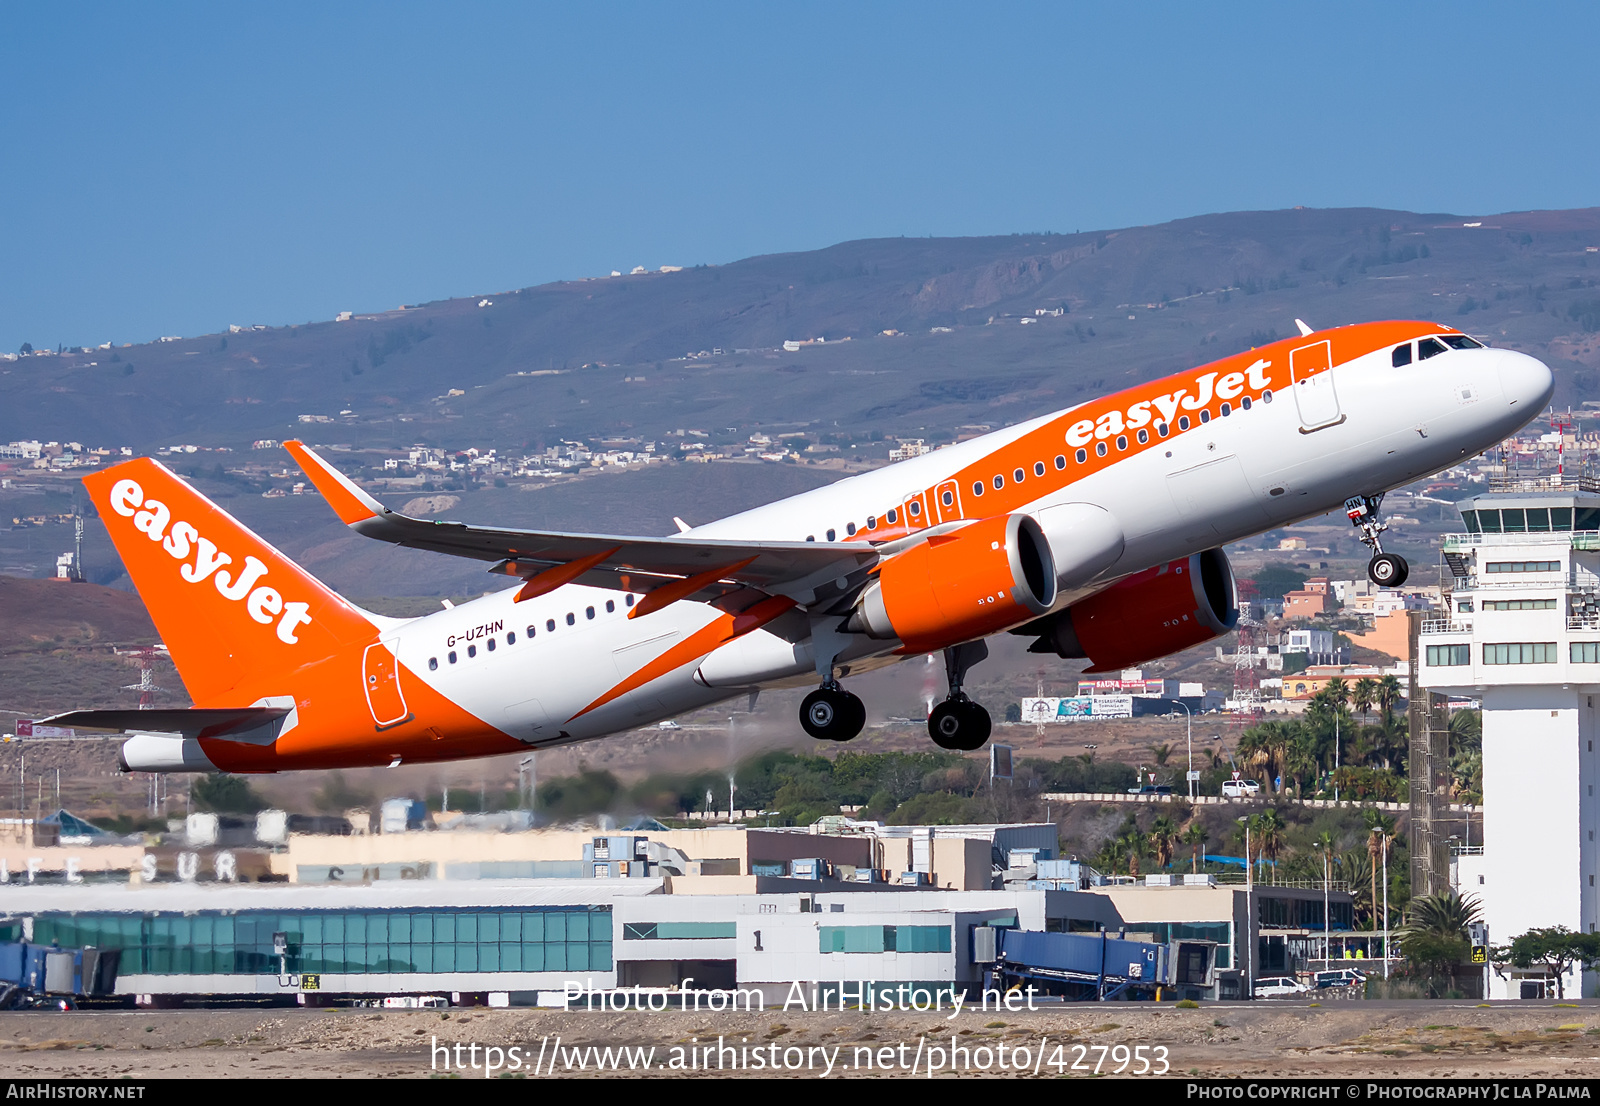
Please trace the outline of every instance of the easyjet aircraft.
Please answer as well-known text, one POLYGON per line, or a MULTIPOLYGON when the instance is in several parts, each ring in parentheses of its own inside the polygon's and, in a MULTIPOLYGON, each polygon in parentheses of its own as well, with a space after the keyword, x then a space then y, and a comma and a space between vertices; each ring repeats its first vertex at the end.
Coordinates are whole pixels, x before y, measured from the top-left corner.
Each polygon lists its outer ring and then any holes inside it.
POLYGON ((943 651, 950 689, 927 723, 942 748, 977 749, 989 737, 989 715, 962 692, 962 680, 998 631, 1032 636, 1034 651, 1091 660, 1091 672, 1131 666, 1228 633, 1237 620, 1233 579, 1221 545, 1343 506, 1374 554, 1368 572, 1381 585, 1402 583, 1407 566, 1380 546, 1382 493, 1481 452, 1536 417, 1553 393, 1551 370, 1530 356, 1488 347, 1446 326, 1402 321, 1344 326, 1275 343, 668 537, 551 533, 412 519, 387 509, 300 442, 287 447, 343 522, 370 539, 483 561, 518 585, 417 619, 392 619, 355 608, 150 458, 135 459, 89 476, 84 482, 194 701, 190 710, 76 711, 51 723, 129 731, 121 758, 127 770, 264 772, 425 762, 494 755, 597 738, 762 688, 818 684, 802 705, 800 723, 815 738, 848 741, 863 729, 866 708, 840 681, 907 656, 943 651))

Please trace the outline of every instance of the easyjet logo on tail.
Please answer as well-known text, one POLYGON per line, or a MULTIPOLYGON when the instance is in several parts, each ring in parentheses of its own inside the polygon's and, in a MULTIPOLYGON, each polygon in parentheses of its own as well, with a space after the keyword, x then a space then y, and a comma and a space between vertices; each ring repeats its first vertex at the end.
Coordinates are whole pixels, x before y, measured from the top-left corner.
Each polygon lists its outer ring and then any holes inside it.
POLYGON ((183 521, 171 522, 171 510, 158 499, 146 499, 140 483, 124 478, 111 487, 110 503, 115 513, 133 520, 133 525, 181 564, 179 575, 188 583, 198 585, 210 578, 219 594, 232 602, 242 601, 251 619, 265 626, 277 621, 276 635, 284 644, 297 645, 296 628, 312 621, 306 602, 286 602, 276 589, 263 583, 269 567, 256 557, 249 554, 235 576, 233 557, 201 534, 193 524, 183 521))

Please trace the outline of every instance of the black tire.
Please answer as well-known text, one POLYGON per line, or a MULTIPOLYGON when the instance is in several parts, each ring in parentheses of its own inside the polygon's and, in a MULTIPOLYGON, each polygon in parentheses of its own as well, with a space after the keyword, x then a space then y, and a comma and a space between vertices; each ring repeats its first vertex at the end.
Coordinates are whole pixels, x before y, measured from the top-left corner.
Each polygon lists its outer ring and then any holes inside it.
POLYGON ((972 751, 982 747, 991 734, 991 720, 987 711, 977 704, 964 698, 946 700, 934 708, 927 721, 930 737, 938 747, 954 751, 972 751))
POLYGON ((800 718, 803 729, 812 737, 820 740, 847 741, 859 734, 865 723, 865 706, 858 697, 844 690, 835 688, 820 688, 807 696, 801 705, 800 718))
POLYGON ((1383 587, 1397 587, 1404 584, 1409 574, 1409 567, 1406 561, 1398 555, 1385 553, 1374 556, 1369 563, 1368 569, 1369 579, 1374 583, 1383 587))

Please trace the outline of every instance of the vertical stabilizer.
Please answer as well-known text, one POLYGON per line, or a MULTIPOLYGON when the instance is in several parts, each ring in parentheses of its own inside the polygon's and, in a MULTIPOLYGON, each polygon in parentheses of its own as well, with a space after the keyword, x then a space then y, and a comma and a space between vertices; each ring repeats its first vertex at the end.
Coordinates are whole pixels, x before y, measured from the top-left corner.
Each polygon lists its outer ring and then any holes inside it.
POLYGON ((83 482, 196 705, 209 705, 226 696, 234 705, 282 692, 285 675, 335 654, 341 646, 364 641, 376 632, 371 620, 156 461, 143 457, 88 476, 83 482))

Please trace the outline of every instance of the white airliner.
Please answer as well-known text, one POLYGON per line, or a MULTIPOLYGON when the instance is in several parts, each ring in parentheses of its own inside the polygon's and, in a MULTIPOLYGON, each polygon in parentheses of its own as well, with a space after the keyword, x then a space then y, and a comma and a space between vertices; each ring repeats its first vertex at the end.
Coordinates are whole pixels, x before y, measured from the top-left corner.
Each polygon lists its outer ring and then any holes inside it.
POLYGON ((127 770, 264 772, 425 762, 494 755, 600 738, 765 687, 818 685, 803 703, 800 724, 816 738, 846 742, 864 727, 865 707, 840 681, 907 656, 943 652, 951 693, 929 716, 930 737, 943 748, 977 749, 989 738, 989 715, 960 690, 968 668, 986 655, 985 637, 1004 631, 1034 637, 1033 651, 1091 660, 1094 672, 1134 665, 1227 633, 1237 622, 1233 579, 1221 545, 1343 506, 1374 553, 1368 572, 1381 585, 1401 584, 1407 566, 1380 546, 1382 494, 1487 449, 1538 415, 1554 390, 1550 369, 1525 354, 1487 347, 1447 326, 1400 320, 1313 331, 1257 349, 667 537, 548 533, 413 519, 388 510, 300 442, 287 446, 343 522, 371 539, 483 561, 521 585, 411 621, 365 613, 337 595, 148 457, 99 471, 84 482, 194 701, 189 710, 77 711, 49 722, 130 732, 121 757, 127 770))

